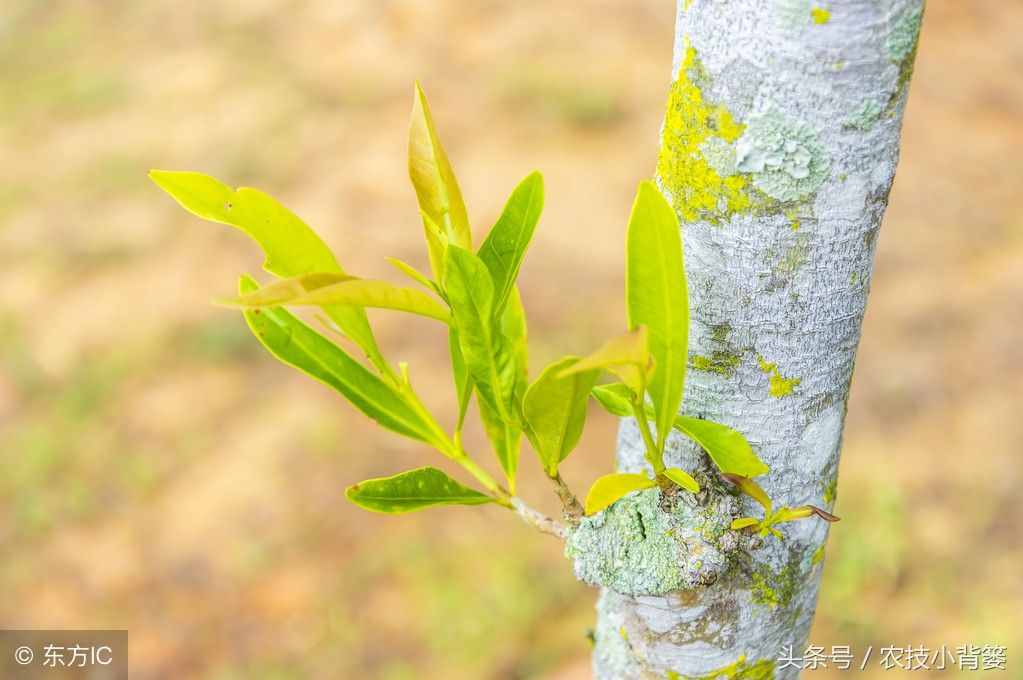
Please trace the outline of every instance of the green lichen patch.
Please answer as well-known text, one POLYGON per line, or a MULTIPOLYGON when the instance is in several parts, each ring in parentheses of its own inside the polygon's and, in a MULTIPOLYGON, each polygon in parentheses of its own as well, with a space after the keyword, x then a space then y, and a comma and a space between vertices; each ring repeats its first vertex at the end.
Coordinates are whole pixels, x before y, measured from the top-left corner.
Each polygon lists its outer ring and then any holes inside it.
POLYGON ((743 356, 746 351, 737 347, 728 339, 734 329, 726 322, 712 325, 710 339, 718 348, 713 349, 709 355, 697 354, 691 355, 689 359, 689 367, 694 370, 718 374, 727 378, 733 377, 741 364, 743 356))
POLYGON ((790 207, 784 213, 789 222, 790 227, 793 232, 798 231, 802 224, 802 220, 798 209, 794 207, 790 207))
POLYGON ((861 104, 853 113, 848 116, 844 122, 844 126, 850 128, 862 131, 867 131, 871 129, 881 117, 885 109, 885 105, 873 99, 865 99, 861 104))
POLYGON ((788 279, 798 271, 808 260, 808 240, 804 237, 798 237, 793 245, 787 249, 785 253, 774 268, 774 274, 781 278, 788 279))
POLYGON ((772 571, 769 566, 762 564, 757 566, 751 577, 751 587, 753 602, 772 608, 787 608, 795 595, 802 580, 802 575, 799 565, 799 560, 792 559, 778 572, 772 571))
POLYGON ((727 340, 732 331, 730 323, 724 322, 716 324, 711 327, 712 333, 712 339, 716 342, 725 343, 727 340))
POLYGON ((801 383, 801 378, 787 378, 782 375, 776 363, 767 361, 763 356, 758 356, 758 365, 761 371, 769 376, 769 392, 773 398, 782 398, 792 394, 797 386, 801 383))
POLYGON ((693 505, 683 499, 663 497, 660 489, 654 488, 626 496, 601 513, 584 518, 568 537, 564 554, 573 561, 577 579, 589 584, 606 587, 625 596, 661 595, 712 583, 729 568, 729 555, 739 549, 738 535, 729 529, 731 521, 740 508, 734 496, 725 495, 709 500, 706 505, 693 505))
POLYGON ((918 45, 923 12, 922 7, 917 7, 904 13, 896 22, 886 42, 886 47, 891 61, 899 66, 899 74, 897 82, 884 109, 883 115, 890 116, 894 114, 897 104, 906 90, 912 77, 918 45))
POLYGON ((706 81, 707 76, 694 48, 687 46, 685 57, 670 93, 663 127, 661 148, 658 159, 657 174, 672 197, 675 209, 686 222, 704 219, 716 224, 733 214, 749 210, 753 204, 748 179, 736 172, 736 153, 733 145, 745 129, 724 106, 715 105, 705 100, 700 83, 706 81))
POLYGON ((830 508, 833 505, 837 498, 837 485, 838 479, 836 474, 830 478, 826 484, 822 494, 825 502, 830 508))
POLYGON ((819 564, 824 561, 825 555, 825 544, 822 543, 814 552, 811 557, 811 564, 815 566, 819 564))
POLYGON ((828 24, 831 18, 831 14, 829 10, 822 7, 816 6, 811 9, 810 14, 813 22, 818 25, 828 24))
POLYGON ((691 355, 689 365, 692 369, 702 371, 715 373, 730 378, 734 375, 741 363, 741 358, 736 354, 728 351, 720 350, 714 350, 710 356, 698 355, 691 355))
POLYGON ((739 171, 752 174, 753 185, 770 197, 782 202, 793 202, 805 199, 815 192, 827 178, 830 167, 830 159, 818 139, 816 132, 806 123, 788 119, 776 109, 772 109, 750 116, 745 131, 736 143, 737 167, 739 171))
POLYGON ((904 13, 896 22, 886 42, 886 48, 892 61, 897 63, 903 61, 916 49, 922 20, 922 8, 917 7, 904 13))

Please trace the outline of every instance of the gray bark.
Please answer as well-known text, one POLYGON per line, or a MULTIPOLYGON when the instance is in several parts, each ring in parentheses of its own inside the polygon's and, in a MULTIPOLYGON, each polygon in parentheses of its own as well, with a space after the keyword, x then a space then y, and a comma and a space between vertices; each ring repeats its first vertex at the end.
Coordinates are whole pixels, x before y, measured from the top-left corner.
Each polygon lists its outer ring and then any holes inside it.
MULTIPOLYGON (((923 0, 679 0, 672 87, 662 134, 657 181, 682 218, 691 311, 690 363, 683 412, 728 424, 745 434, 772 471, 758 479, 777 505, 833 507, 842 430, 878 232, 897 164, 900 128, 923 9, 923 0)), ((755 539, 727 528, 733 517, 763 514, 748 498, 739 498, 715 478, 704 455, 692 442, 673 436, 665 463, 698 472, 707 487, 695 501, 662 499, 656 489, 633 495, 595 518, 588 518, 568 539, 567 550, 581 579, 602 587, 594 657, 595 676, 602 680, 692 677, 797 677, 799 670, 776 662, 787 645, 798 654, 805 646, 816 603, 828 526, 815 518, 780 525, 784 538, 755 539)), ((626 472, 646 469, 642 441, 633 421, 623 420, 618 439, 618 467, 626 472)))

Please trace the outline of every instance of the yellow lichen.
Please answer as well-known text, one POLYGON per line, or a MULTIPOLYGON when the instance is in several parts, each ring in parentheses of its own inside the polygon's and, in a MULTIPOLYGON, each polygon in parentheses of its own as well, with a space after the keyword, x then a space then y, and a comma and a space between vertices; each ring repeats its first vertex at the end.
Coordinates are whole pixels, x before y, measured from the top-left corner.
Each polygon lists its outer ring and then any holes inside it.
POLYGON ((790 208, 785 211, 785 215, 789 220, 790 226, 793 231, 798 231, 801 225, 801 220, 797 208, 790 208))
POLYGON ((678 78, 672 87, 668 102, 657 169, 658 175, 673 198, 675 208, 684 220, 691 221, 702 219, 715 223, 732 214, 748 210, 752 205, 747 178, 734 170, 734 144, 746 127, 735 121, 726 107, 707 103, 697 82, 706 76, 694 48, 687 45, 684 60, 680 68, 678 78), (706 149, 723 149, 723 155, 731 154, 731 158, 706 158, 706 149))
POLYGON ((781 373, 776 363, 767 361, 763 356, 758 356, 758 366, 762 372, 769 375, 769 391, 771 395, 776 398, 781 398, 792 394, 794 390, 801 382, 801 378, 785 378, 781 373))
POLYGON ((711 356, 699 355, 691 355, 689 366, 696 370, 716 373, 727 377, 733 377, 741 362, 740 356, 727 351, 715 350, 711 356))
POLYGON ((821 7, 814 7, 810 12, 814 23, 821 25, 828 23, 831 15, 829 10, 821 7))
POLYGON ((789 606, 797 590, 802 577, 797 562, 791 561, 776 573, 765 565, 760 566, 751 574, 751 593, 754 602, 769 607, 773 609, 779 607, 785 608, 789 606))
POLYGON ((739 657, 737 661, 729 665, 698 676, 685 676, 673 671, 668 671, 666 680, 771 680, 774 676, 776 661, 772 659, 763 659, 750 663, 745 654, 739 657))

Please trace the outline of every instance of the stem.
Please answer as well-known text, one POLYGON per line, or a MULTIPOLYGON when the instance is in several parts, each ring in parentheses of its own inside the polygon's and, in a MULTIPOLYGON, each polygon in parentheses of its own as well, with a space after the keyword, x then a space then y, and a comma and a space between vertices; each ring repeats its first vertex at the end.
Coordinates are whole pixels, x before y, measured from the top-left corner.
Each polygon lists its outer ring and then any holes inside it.
POLYGON ((542 532, 555 536, 564 540, 568 533, 569 528, 532 508, 521 499, 512 495, 495 481, 489 474, 475 463, 462 449, 458 456, 453 459, 470 473, 486 488, 494 495, 496 502, 500 505, 516 512, 524 521, 542 532))
POLYGON ((494 495, 495 499, 500 505, 513 509, 511 501, 512 497, 510 493, 502 487, 482 468, 477 464, 462 450, 452 459, 466 470, 490 492, 494 495))
POLYGON ((562 524, 546 516, 530 507, 517 497, 513 497, 511 500, 512 507, 525 522, 533 526, 542 532, 555 536, 563 540, 567 538, 568 532, 568 528, 562 524))
POLYGON ((635 418, 647 450, 646 457, 652 466, 656 475, 660 475, 665 468, 649 426, 649 420, 647 419, 641 393, 632 403, 632 406, 635 418))
POLYGON ((582 505, 564 481, 559 472, 556 472, 554 477, 550 478, 554 484, 556 492, 562 504, 564 516, 571 523, 576 524, 584 513, 582 505))

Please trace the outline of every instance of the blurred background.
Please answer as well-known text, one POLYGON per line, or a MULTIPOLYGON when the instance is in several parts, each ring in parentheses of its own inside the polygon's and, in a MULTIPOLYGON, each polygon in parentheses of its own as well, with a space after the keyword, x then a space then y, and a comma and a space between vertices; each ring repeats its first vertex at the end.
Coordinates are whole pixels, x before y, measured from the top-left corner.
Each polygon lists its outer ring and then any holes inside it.
MULTIPOLYGON (((397 518, 367 514, 342 500, 345 485, 441 459, 413 443, 379 431, 328 389, 275 362, 254 340, 237 313, 209 305, 210 298, 232 292, 239 272, 260 273, 261 255, 241 233, 188 216, 148 181, 148 168, 194 169, 272 193, 322 233, 349 271, 401 281, 382 259, 394 255, 427 270, 415 200, 405 172, 405 146, 413 79, 422 79, 464 192, 478 237, 492 224, 514 184, 534 168, 547 175, 547 208, 521 276, 536 369, 557 356, 590 348, 623 325, 624 225, 636 183, 653 172, 670 72, 674 3, 670 0, 503 1, 253 0, 240 1, 3 0, 0 20, 0 627, 129 628, 134 678, 295 678, 581 680, 589 677, 588 640, 596 593, 576 583, 555 539, 536 534, 500 508, 443 508, 397 518)), ((1023 556, 1020 452, 1023 447, 1023 183, 1023 2, 932 0, 927 12, 905 125, 902 160, 882 234, 847 423, 836 510, 845 520, 832 532, 813 642, 822 646, 1007 644, 1010 677, 1023 677, 1023 556)), ((371 314, 388 357, 410 362, 414 382, 447 423, 453 414, 443 334, 392 313, 371 314)), ((595 408, 581 449, 563 468, 578 492, 611 467, 616 422, 595 408)), ((556 503, 526 448, 521 485, 530 501, 553 513, 556 503)), ((478 430, 468 440, 491 463, 478 430)))

